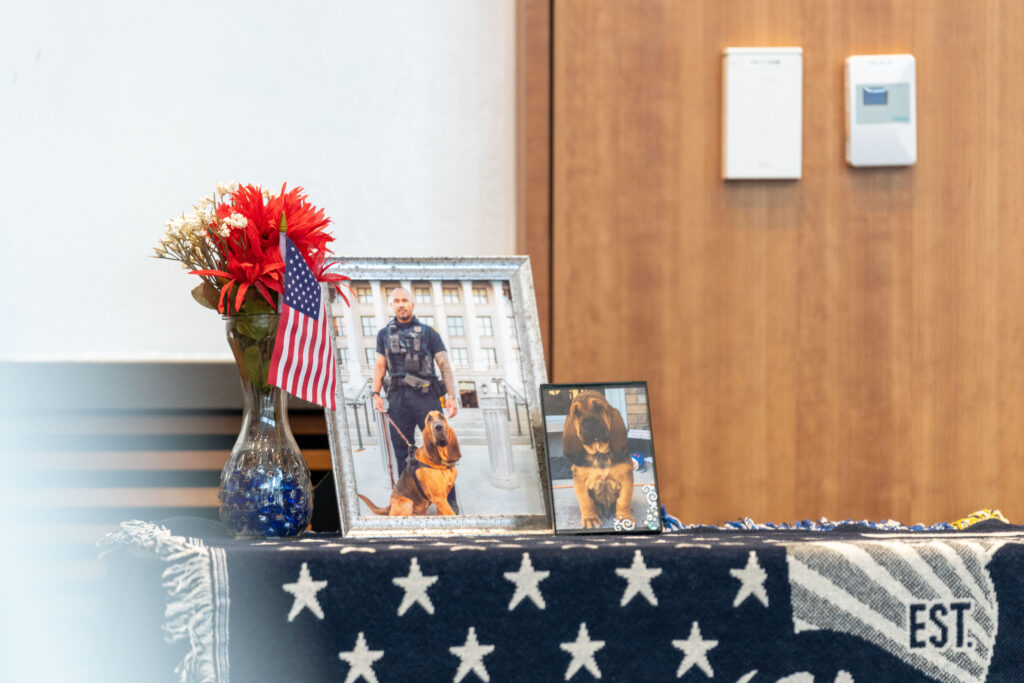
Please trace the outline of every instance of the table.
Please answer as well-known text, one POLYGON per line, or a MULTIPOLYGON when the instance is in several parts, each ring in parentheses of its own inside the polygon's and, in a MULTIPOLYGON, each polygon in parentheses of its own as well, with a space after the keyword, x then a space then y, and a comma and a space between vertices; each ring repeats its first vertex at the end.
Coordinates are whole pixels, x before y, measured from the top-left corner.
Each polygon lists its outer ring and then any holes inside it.
POLYGON ((166 667, 167 676, 176 662, 181 681, 591 681, 763 681, 810 682, 1021 681, 1024 675, 1024 528, 990 521, 964 531, 893 533, 846 526, 830 532, 738 531, 704 528, 651 536, 517 536, 352 540, 333 534, 309 534, 296 540, 242 541, 226 538, 218 524, 203 519, 174 519, 161 524, 127 523, 103 542, 114 595, 121 595, 135 625, 125 628, 126 649, 157 659, 128 666, 166 667), (159 622, 172 645, 160 644, 159 622), (152 598, 147 608, 137 601, 142 593, 152 598))

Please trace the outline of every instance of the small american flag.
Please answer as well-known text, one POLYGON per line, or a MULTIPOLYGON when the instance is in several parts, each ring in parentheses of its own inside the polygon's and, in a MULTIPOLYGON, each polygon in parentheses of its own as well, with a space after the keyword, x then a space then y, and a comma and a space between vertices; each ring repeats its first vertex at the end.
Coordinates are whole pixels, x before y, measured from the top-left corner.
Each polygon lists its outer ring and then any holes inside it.
POLYGON ((300 252, 286 235, 282 234, 285 262, 285 286, 281 310, 281 319, 270 364, 268 382, 285 390, 297 397, 333 410, 336 409, 335 392, 337 379, 333 353, 320 286, 300 252))

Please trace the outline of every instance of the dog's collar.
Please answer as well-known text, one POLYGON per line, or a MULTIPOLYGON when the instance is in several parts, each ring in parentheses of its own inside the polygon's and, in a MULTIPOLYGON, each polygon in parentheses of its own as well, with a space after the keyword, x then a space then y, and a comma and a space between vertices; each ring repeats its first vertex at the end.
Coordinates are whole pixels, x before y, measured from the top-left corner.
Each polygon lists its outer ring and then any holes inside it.
MULTIPOLYGON (((451 462, 446 459, 442 458, 443 464, 439 465, 423 460, 417 455, 414 460, 422 465, 435 469, 450 469, 456 466, 456 463, 451 462)), ((435 445, 439 452, 439 458, 440 456, 440 448, 435 445)))

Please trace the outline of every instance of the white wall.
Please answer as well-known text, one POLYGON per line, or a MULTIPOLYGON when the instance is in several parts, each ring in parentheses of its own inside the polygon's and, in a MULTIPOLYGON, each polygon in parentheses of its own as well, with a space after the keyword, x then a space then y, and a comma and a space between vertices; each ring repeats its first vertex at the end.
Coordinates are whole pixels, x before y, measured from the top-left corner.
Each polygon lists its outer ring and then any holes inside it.
POLYGON ((198 281, 171 262, 149 258, 168 218, 184 210, 222 179, 259 183, 276 190, 283 182, 306 187, 312 201, 334 219, 335 252, 340 255, 497 255, 514 253, 514 9, 512 0, 348 1, 273 2, 269 0, 155 3, 55 0, 7 4, 0 30, 0 274, 8 314, 0 336, 1 360, 228 360, 220 316, 192 302, 189 291, 198 281))

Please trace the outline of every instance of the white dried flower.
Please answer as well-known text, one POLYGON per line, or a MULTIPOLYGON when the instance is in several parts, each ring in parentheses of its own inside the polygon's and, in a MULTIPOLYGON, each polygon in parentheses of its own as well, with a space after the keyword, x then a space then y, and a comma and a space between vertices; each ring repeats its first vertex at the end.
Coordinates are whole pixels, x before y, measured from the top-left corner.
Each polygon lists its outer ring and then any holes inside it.
POLYGON ((237 187, 237 183, 233 182, 229 183, 218 181, 216 184, 216 190, 218 194, 223 195, 230 194, 237 187))
POLYGON ((271 199, 271 194, 269 190, 265 189, 264 188, 263 193, 264 202, 269 203, 271 199))
POLYGON ((201 221, 200 216, 194 211, 183 215, 184 225, 191 228, 199 225, 201 221))
POLYGON ((234 212, 229 217, 224 220, 224 223, 232 227, 239 228, 243 228, 247 226, 247 218, 241 214, 234 212))

